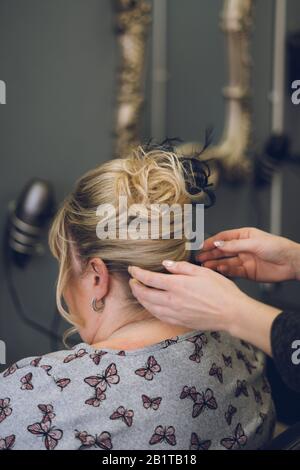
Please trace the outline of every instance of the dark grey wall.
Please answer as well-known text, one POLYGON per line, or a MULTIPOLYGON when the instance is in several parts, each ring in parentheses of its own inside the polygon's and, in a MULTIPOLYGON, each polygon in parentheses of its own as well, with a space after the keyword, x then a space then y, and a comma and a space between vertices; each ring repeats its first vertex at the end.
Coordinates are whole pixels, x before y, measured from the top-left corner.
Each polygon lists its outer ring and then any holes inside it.
MULTIPOLYGON (((7 104, 0 107, 0 160, 0 229, 2 233, 8 202, 15 198, 24 184, 33 176, 46 178, 53 182, 58 201, 69 191, 74 181, 84 172, 111 157, 116 51, 116 45, 113 35, 113 14, 110 0, 0 0, 0 75, 7 85, 7 104)), ((28 314, 45 325, 50 325, 54 311, 54 287, 56 275, 56 263, 48 252, 45 257, 34 260, 25 272, 16 272, 16 284, 28 314)), ((0 275, 0 337, 7 343, 7 362, 26 356, 41 353, 50 349, 50 340, 20 323, 15 313, 5 285, 1 260, 0 275)))
MULTIPOLYGON (((68 192, 74 180, 86 170, 111 157, 116 60, 117 52, 113 28, 112 4, 110 0, 0 0, 0 78, 7 82, 7 105, 0 107, 0 149, 1 153, 0 180, 0 229, 2 233, 8 203, 17 195, 21 187, 33 176, 48 178, 53 182, 59 200, 68 192)), ((214 124, 216 141, 221 137, 224 117, 224 105, 220 89, 226 82, 226 75, 222 35, 219 30, 219 17, 223 0, 168 0, 168 55, 169 75, 167 102, 167 136, 180 136, 184 139, 201 141, 206 125, 214 124)), ((255 25, 253 36, 253 86, 254 138, 255 148, 260 149, 270 130, 270 110, 269 93, 271 88, 273 0, 257 0, 256 4, 255 25)), ((241 225, 259 225, 267 230, 269 222, 269 190, 255 192, 249 183, 239 188, 233 188, 223 185, 217 190, 217 205, 206 214, 206 230, 210 232, 241 225)), ((53 318, 56 266, 48 252, 44 257, 33 261, 26 272, 16 272, 17 286, 26 309, 31 316, 48 326, 53 318)), ((15 313, 4 282, 4 276, 1 262, 0 273, 0 338, 6 341, 8 350, 7 363, 25 356, 47 352, 52 348, 49 340, 20 323, 15 313)), ((284 181, 284 207, 283 226, 285 234, 300 240, 300 232, 297 217, 297 204, 290 201, 299 199, 299 171, 286 167, 284 181)), ((299 9, 299 1, 289 0, 288 26, 294 29, 300 26, 295 14, 299 9)), ((148 73, 143 137, 150 137, 149 119, 150 101, 148 73)), ((298 135, 295 121, 299 113, 293 108, 293 133, 298 135)), ((285 295, 296 297, 296 288, 291 286, 285 295)), ((258 290, 246 284, 246 288, 255 295, 259 295, 258 290)))

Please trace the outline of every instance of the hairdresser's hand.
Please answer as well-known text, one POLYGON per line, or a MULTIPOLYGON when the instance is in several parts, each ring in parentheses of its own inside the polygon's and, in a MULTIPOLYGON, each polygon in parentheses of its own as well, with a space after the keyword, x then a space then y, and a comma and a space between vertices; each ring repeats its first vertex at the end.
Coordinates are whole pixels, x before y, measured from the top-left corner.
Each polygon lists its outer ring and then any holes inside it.
POLYGON ((263 282, 277 282, 294 279, 300 280, 300 244, 294 242, 282 237, 276 236, 254 228, 242 228, 221 232, 210 238, 205 241, 201 252, 197 255, 197 259, 203 266, 220 272, 231 277, 240 277, 263 282))
POLYGON ((185 326, 192 329, 206 331, 225 331, 234 336, 249 342, 271 355, 270 333, 272 323, 280 310, 261 303, 243 293, 231 280, 209 269, 191 264, 187 262, 163 262, 164 265, 173 275, 152 272, 136 267, 130 267, 129 271, 132 277, 130 284, 133 294, 142 305, 151 313, 163 322, 185 326))
POLYGON ((247 298, 232 281, 214 271, 185 262, 179 262, 163 261, 164 265, 173 275, 152 272, 133 266, 128 269, 131 275, 130 285, 133 294, 142 305, 150 312, 164 322, 174 324, 184 325, 189 328, 208 330, 229 330, 233 317, 240 309, 241 305, 247 298))

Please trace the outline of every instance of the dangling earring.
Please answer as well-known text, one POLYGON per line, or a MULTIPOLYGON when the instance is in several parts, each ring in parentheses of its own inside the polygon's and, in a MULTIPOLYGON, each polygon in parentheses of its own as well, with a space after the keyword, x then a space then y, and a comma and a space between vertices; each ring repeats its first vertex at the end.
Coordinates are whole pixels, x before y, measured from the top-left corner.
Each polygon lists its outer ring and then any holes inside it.
POLYGON ((92 302, 92 307, 95 312, 99 312, 101 311, 104 304, 103 300, 102 299, 98 300, 95 297, 92 302), (100 301, 100 306, 99 304, 100 301))

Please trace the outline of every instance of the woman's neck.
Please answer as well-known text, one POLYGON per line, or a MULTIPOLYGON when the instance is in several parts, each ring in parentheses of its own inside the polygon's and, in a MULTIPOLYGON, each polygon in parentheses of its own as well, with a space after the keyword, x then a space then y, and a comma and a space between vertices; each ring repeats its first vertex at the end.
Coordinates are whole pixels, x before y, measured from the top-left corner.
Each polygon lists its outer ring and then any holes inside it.
POLYGON ((105 299, 105 306, 103 311, 99 315, 99 321, 96 330, 89 343, 96 349, 106 348, 111 349, 129 350, 141 348, 164 340, 174 336, 180 335, 193 330, 180 326, 164 323, 144 310, 138 310, 134 311, 128 302, 128 298, 131 292, 129 286, 121 282, 116 278, 111 275, 110 284, 110 290, 105 299))
POLYGON ((148 346, 172 337, 181 335, 193 330, 180 326, 164 323, 154 317, 143 320, 130 322, 113 332, 107 339, 96 342, 91 346, 97 349, 103 349, 107 348, 109 349, 132 350, 148 346))

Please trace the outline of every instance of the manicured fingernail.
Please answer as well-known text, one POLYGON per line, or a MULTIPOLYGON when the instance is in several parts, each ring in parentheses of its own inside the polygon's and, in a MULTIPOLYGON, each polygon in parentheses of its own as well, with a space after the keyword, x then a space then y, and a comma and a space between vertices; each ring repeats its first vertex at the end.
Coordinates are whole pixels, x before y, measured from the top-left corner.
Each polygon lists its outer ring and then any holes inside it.
POLYGON ((132 265, 131 264, 128 268, 128 272, 132 275, 134 275, 134 270, 135 272, 136 267, 132 265))
POLYGON ((166 267, 174 267, 175 263, 175 261, 171 260, 165 260, 161 263, 166 267))
POLYGON ((204 243, 203 241, 199 247, 199 251, 200 250, 203 248, 204 244, 204 243))
POLYGON ((129 281, 130 284, 135 287, 135 286, 139 286, 143 284, 142 283, 136 279, 135 278, 131 278, 129 281))
POLYGON ((132 278, 129 280, 129 284, 131 288, 132 289, 136 288, 135 287, 138 283, 134 278, 132 278))
POLYGON ((216 247, 220 247, 224 246, 224 243, 226 243, 222 240, 217 240, 219 241, 214 241, 215 248, 216 247))

